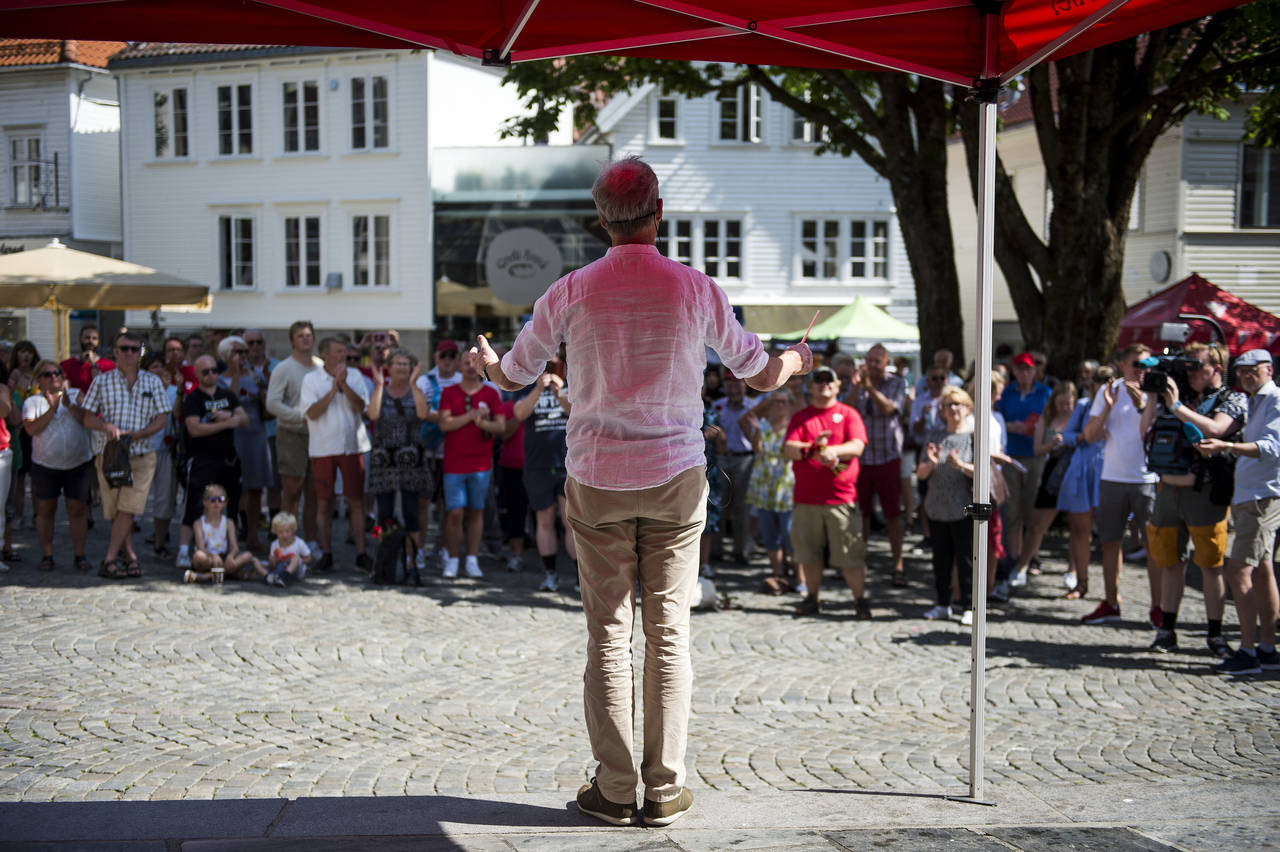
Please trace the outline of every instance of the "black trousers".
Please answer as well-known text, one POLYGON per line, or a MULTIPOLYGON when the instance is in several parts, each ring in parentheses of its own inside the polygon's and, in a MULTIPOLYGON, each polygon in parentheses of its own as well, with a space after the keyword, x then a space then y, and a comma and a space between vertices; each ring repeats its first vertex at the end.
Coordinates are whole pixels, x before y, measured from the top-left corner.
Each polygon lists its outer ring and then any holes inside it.
POLYGON ((938 605, 949 606, 952 602, 951 570, 954 561, 958 569, 962 605, 968 608, 971 597, 973 558, 973 520, 965 518, 959 521, 941 521, 929 518, 930 536, 932 544, 932 561, 938 605))
MULTIPOLYGON (((185 507, 182 524, 191 526, 203 513, 203 498, 205 488, 211 484, 221 485, 226 492, 225 516, 234 521, 237 516, 239 501, 241 493, 241 471, 238 458, 233 456, 229 459, 196 457, 191 459, 187 480, 185 507)), ((244 531, 238 531, 242 536, 244 531)))

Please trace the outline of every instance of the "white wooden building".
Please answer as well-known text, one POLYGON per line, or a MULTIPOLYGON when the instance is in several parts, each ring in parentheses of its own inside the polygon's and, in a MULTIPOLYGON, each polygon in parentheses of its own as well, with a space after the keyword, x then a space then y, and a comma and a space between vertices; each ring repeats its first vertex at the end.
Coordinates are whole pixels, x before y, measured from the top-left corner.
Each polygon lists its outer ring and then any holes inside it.
MULTIPOLYGON (((0 211, 0 254, 42 247, 55 238, 74 248, 120 258, 122 246, 119 157, 119 110, 115 81, 105 68, 109 56, 124 47, 124 43, 0 38, 0 161, 3 171, 0 211)), ((0 310, 0 339, 32 339, 42 355, 53 352, 53 319, 47 310, 0 310)))
POLYGON ((760 332, 782 332, 805 327, 816 308, 835 309, 863 295, 902 321, 917 322, 914 288, 889 185, 859 158, 828 154, 815 157, 814 128, 753 85, 729 95, 694 98, 663 95, 658 87, 646 85, 605 105, 598 117, 596 133, 613 146, 615 156, 639 154, 656 169, 664 202, 664 227, 660 247, 671 257, 687 262, 717 279, 735 306, 743 306, 746 327, 760 332))
MULTIPOLYGON (((450 55, 428 51, 141 43, 117 55, 110 68, 119 75, 123 121, 125 257, 209 286, 214 294, 212 312, 200 315, 167 314, 159 322, 170 329, 204 326, 232 328, 260 327, 279 340, 292 320, 310 319, 320 331, 399 330, 406 344, 420 350, 432 325, 433 201, 429 175, 435 150, 522 144, 497 138, 501 124, 521 111, 514 90, 501 88, 501 72, 450 55)), ((149 316, 130 316, 134 324, 149 324, 149 316)))
MULTIPOLYGON (((1224 104, 1231 116, 1226 120, 1194 115, 1159 138, 1145 164, 1134 200, 1124 262, 1124 293, 1130 306, 1194 272, 1268 312, 1280 314, 1280 154, 1242 142, 1246 105, 1224 104)), ((1050 196, 1028 109, 1008 110, 1015 118, 1003 125, 997 145, 1028 218, 1041 235, 1047 230, 1050 196)), ((949 203, 962 289, 962 303, 971 347, 975 342, 973 328, 976 293, 976 218, 960 141, 949 148, 949 203)), ((995 340, 1021 346, 1021 338, 1009 293, 997 266, 994 299, 995 340)))

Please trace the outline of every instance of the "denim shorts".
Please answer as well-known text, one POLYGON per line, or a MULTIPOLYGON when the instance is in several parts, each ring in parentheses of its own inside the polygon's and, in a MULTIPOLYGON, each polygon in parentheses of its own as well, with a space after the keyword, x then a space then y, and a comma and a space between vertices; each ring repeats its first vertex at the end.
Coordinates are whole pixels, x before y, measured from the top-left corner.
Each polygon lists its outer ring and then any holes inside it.
POLYGON ((484 510, 492 472, 491 469, 475 473, 459 474, 444 473, 443 478, 443 486, 446 511, 464 508, 476 510, 484 510))

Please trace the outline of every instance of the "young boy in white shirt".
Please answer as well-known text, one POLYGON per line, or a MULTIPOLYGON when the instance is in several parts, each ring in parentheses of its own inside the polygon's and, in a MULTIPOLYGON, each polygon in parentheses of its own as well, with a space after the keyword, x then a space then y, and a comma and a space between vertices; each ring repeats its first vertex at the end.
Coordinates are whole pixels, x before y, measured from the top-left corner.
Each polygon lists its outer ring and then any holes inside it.
POLYGON ((267 582, 280 587, 286 587, 291 580, 299 580, 305 577, 307 566, 311 560, 311 551, 306 542, 297 536, 297 521, 294 515, 286 512, 280 512, 271 519, 271 531, 276 537, 270 547, 269 556, 270 572, 267 582))

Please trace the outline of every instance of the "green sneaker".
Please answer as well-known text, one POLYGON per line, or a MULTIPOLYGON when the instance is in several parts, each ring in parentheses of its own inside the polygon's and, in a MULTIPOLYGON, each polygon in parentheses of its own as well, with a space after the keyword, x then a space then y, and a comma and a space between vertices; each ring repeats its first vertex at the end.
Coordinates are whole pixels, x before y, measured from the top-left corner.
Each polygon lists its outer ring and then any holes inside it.
POLYGON ((607 800, 599 790, 594 777, 590 783, 582 786, 577 793, 576 801, 580 812, 593 816, 610 824, 623 826, 639 823, 639 817, 635 803, 617 803, 607 800))
POLYGON ((645 822, 652 825, 664 826, 669 825, 677 820, 690 810, 693 802, 693 795, 687 787, 682 787, 679 795, 674 799, 663 802, 657 802, 645 799, 643 809, 643 814, 645 822))

